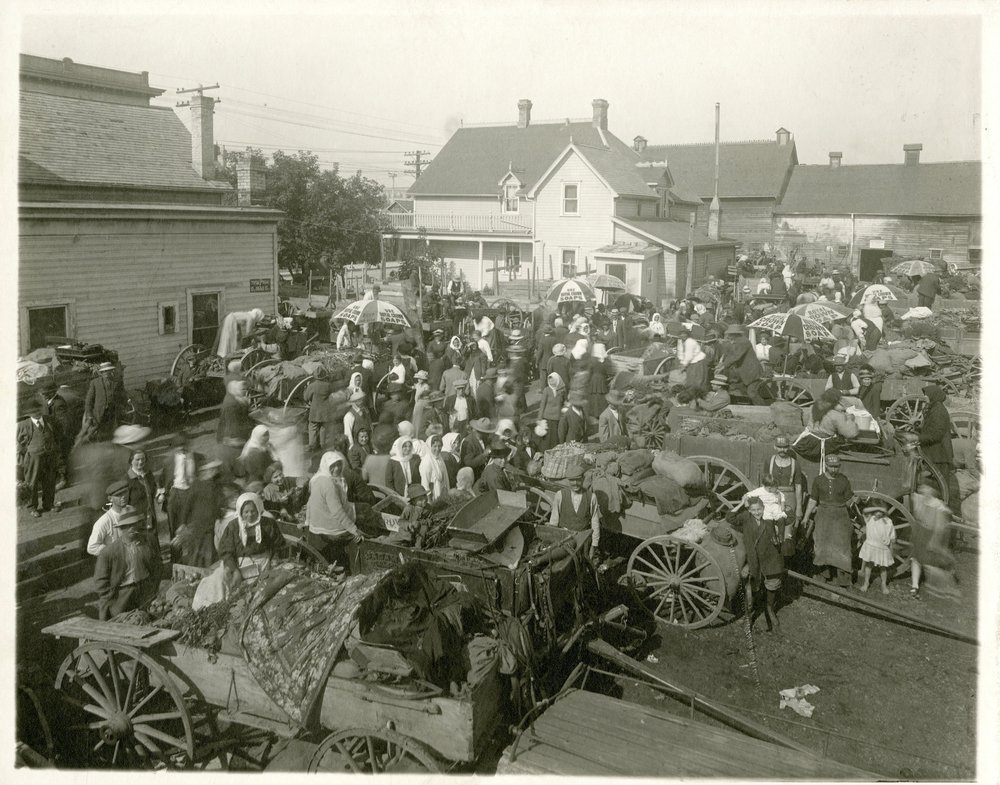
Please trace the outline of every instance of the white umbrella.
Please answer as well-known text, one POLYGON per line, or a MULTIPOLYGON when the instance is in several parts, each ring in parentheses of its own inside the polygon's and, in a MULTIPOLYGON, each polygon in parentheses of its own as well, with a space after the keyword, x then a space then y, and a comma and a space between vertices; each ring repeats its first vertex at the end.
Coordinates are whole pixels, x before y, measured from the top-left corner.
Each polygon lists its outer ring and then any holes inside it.
POLYGON ((890 271, 894 275, 917 276, 922 276, 930 273, 934 273, 938 272, 938 267, 932 263, 919 259, 914 259, 901 262, 893 266, 890 271))
POLYGON ((545 299, 559 303, 596 301, 597 297, 592 286, 585 281, 573 278, 558 280, 546 293, 545 299))
POLYGON ((615 276, 604 274, 593 273, 584 278, 593 288, 605 290, 626 290, 626 285, 621 279, 615 276))
POLYGON ((747 326, 770 331, 776 335, 789 337, 807 341, 824 339, 833 340, 834 336, 819 322, 786 312, 767 314, 747 326))
POLYGON ((361 325, 379 322, 408 328, 410 324, 400 309, 391 303, 380 300, 371 299, 354 301, 334 316, 335 319, 344 319, 357 325, 361 325))
POLYGON ((814 302, 795 306, 787 312, 792 314, 821 323, 833 322, 851 315, 852 309, 839 303, 829 302, 814 302))
POLYGON ((884 284, 872 284, 854 295, 850 300, 848 305, 855 306, 866 301, 873 295, 876 302, 881 303, 900 299, 892 289, 902 293, 902 290, 895 287, 890 287, 884 284))

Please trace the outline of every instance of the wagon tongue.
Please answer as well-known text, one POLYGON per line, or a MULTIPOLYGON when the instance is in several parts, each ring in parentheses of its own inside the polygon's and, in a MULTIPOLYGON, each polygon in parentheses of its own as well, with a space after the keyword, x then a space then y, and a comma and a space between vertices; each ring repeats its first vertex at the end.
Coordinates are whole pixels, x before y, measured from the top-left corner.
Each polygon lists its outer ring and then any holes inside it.
POLYGON ((500 539, 524 513, 528 507, 525 493, 499 490, 494 490, 476 497, 461 508, 448 527, 451 538, 448 545, 455 548, 477 552, 485 549, 500 539))

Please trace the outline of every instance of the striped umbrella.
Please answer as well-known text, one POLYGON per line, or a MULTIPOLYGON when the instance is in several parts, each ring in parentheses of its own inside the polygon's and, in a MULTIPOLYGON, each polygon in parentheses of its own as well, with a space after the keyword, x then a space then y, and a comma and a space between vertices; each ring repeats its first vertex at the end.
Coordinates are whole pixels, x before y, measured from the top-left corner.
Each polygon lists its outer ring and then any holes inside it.
POLYGON ((913 259, 901 262, 893 266, 890 271, 892 275, 921 276, 931 273, 938 272, 938 267, 932 263, 919 259, 913 259))
POLYGON ((875 296, 876 302, 881 303, 906 299, 908 296, 906 292, 898 287, 890 286, 886 284, 873 284, 859 291, 849 300, 849 306, 856 306, 868 299, 871 295, 875 296))
POLYGON ((582 279, 568 278, 558 281, 552 285, 546 294, 545 299, 558 303, 596 301, 597 297, 592 286, 582 279))
POLYGON ((363 299, 351 303, 333 317, 347 320, 359 326, 376 322, 403 327, 409 327, 410 323, 398 307, 386 301, 371 299, 363 299))
POLYGON ((819 322, 793 314, 785 312, 765 315, 747 326, 769 331, 779 336, 786 336, 806 341, 819 340, 833 340, 834 336, 819 322))
POLYGON ((625 283, 618 277, 605 274, 595 274, 588 275, 585 279, 590 286, 596 289, 609 290, 619 290, 624 291, 626 287, 625 283))
POLYGON ((851 316, 852 309, 839 303, 831 302, 814 302, 795 306, 789 309, 789 313, 823 324, 832 322, 851 316))

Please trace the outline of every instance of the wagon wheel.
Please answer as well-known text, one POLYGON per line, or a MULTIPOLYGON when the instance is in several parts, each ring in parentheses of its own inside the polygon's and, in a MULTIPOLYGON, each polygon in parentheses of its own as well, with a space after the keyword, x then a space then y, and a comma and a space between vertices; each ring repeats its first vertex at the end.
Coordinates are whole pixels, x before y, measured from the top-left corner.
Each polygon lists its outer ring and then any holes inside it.
POLYGON ((179 351, 172 364, 170 375, 176 379, 180 387, 187 385, 200 371, 200 361, 206 352, 205 347, 199 344, 190 344, 179 351))
POLYGON ((521 328, 524 322, 525 314, 523 310, 513 301, 508 299, 498 299, 492 303, 491 308, 496 309, 497 313, 497 317, 494 324, 498 328, 504 327, 510 329, 516 329, 521 328))
POLYGON ((789 402, 802 409, 807 409, 813 405, 814 397, 811 391, 804 385, 795 379, 773 378, 766 382, 763 386, 771 395, 774 400, 789 402))
POLYGON ((537 525, 547 524, 549 522, 552 508, 552 499, 542 490, 532 487, 525 488, 527 508, 520 518, 521 521, 537 525))
POLYGON ((684 541, 669 535, 662 535, 645 540, 632 553, 628 561, 626 574, 639 591, 645 590, 645 601, 658 621, 691 629, 707 626, 718 616, 725 602, 725 586, 721 568, 709 552, 696 543, 684 541))
POLYGON ((721 517, 735 508, 742 500, 744 495, 751 490, 750 480, 734 465, 724 460, 711 456, 684 456, 698 465, 701 470, 705 487, 709 498, 710 509, 714 517, 721 517))
POLYGON ((292 389, 284 402, 283 409, 283 414, 287 414, 288 408, 296 394, 301 390, 303 390, 306 385, 314 379, 313 375, 309 375, 296 384, 292 389))
POLYGON ((240 359, 240 368, 241 372, 246 373, 253 367, 265 360, 272 359, 270 354, 260 348, 254 348, 246 352, 240 359))
POLYGON ((266 356, 257 362, 243 370, 244 376, 248 378, 258 370, 271 365, 277 364, 281 361, 270 356, 266 356))
POLYGON ((887 495, 874 491, 856 492, 848 504, 848 510, 855 532, 859 538, 865 533, 865 523, 863 512, 864 507, 874 502, 884 504, 887 508, 888 517, 892 520, 897 539, 892 549, 894 558, 894 574, 900 576, 909 573, 913 518, 912 514, 903 503, 887 495))
POLYGON ((326 570, 329 565, 328 560, 314 547, 306 541, 303 537, 283 532, 284 544, 279 551, 280 558, 321 571, 326 570))
POLYGON ((918 483, 922 480, 937 489, 939 498, 947 505, 950 498, 950 492, 948 484, 946 480, 939 470, 921 453, 918 458, 912 487, 916 487, 918 483))
POLYGON ((978 444, 980 433, 980 418, 978 413, 966 411, 949 412, 952 426, 952 438, 966 439, 978 444))
POLYGON ((898 431, 916 431, 922 424, 923 418, 927 403, 927 398, 922 395, 908 395, 899 399, 890 406, 885 415, 888 422, 898 431))
POLYGON ((49 761, 56 761, 55 746, 50 724, 47 719, 40 700, 34 689, 25 685, 18 685, 17 690, 16 713, 16 740, 24 743, 32 749, 42 755, 49 761))
POLYGON ((111 642, 88 642, 75 649, 62 663, 56 677, 55 686, 79 724, 68 718, 64 729, 82 734, 88 746, 89 765, 131 768, 185 768, 190 766, 194 756, 194 741, 191 718, 182 692, 167 671, 150 655, 133 647, 111 642))
POLYGON ((677 359, 676 354, 665 358, 658 364, 654 372, 655 375, 667 374, 676 369, 677 363, 677 359))
POLYGON ((638 433, 635 438, 640 448, 659 450, 663 448, 664 439, 668 431, 667 420, 659 411, 656 415, 649 418, 640 425, 638 433))
POLYGON ((319 745, 309 762, 307 769, 308 773, 332 772, 373 774, 384 773, 429 772, 436 773, 442 772, 442 768, 425 746, 414 740, 392 730, 378 729, 348 729, 330 734, 319 745))

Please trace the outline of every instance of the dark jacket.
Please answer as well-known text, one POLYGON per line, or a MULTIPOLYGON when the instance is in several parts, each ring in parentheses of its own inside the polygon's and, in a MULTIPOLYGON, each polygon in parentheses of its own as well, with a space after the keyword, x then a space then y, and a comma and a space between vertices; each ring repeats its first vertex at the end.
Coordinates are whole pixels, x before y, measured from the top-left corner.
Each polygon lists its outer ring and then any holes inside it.
MULTIPOLYGON (((95 583, 99 599, 98 612, 100 620, 106 620, 110 615, 109 610, 116 597, 127 572, 126 545, 123 540, 116 540, 101 551, 97 558, 94 576, 95 583)), ((142 533, 140 537, 142 544, 140 551, 139 568, 148 574, 144 582, 151 587, 158 586, 162 569, 162 565, 158 543, 155 547, 153 535, 142 533)))
POLYGON ((585 414, 579 414, 571 406, 563 414, 560 420, 558 430, 559 441, 562 443, 573 441, 578 442, 586 442, 587 438, 588 422, 585 414))
POLYGON ((495 394, 494 381, 491 379, 480 381, 477 387, 475 398, 475 406, 477 413, 477 417, 486 417, 492 420, 495 419, 495 394))
POLYGON ((152 473, 148 471, 141 476, 137 476, 130 468, 126 478, 129 484, 129 505, 135 508, 148 527, 155 528, 157 522, 155 510, 155 500, 157 488, 155 479, 152 473))
POLYGON ((924 455, 932 464, 953 464, 954 460, 951 436, 951 419, 944 403, 945 394, 934 384, 925 389, 929 402, 924 414, 923 422, 919 435, 919 443, 924 455))
MULTIPOLYGON (((389 483, 391 488, 400 496, 405 496, 407 483, 403 469, 399 461, 395 460, 390 460, 389 465, 389 483)), ((410 483, 420 483, 420 459, 415 454, 409 460, 411 478, 410 483)))
POLYGON ((329 417, 327 401, 332 391, 331 385, 325 380, 317 380, 309 382, 302 399, 309 404, 309 422, 325 422, 329 417))
POLYGON ((757 580, 765 577, 780 576, 784 571, 784 561, 778 548, 774 543, 776 536, 774 522, 769 520, 756 521, 748 510, 744 509, 735 514, 730 514, 727 518, 734 529, 742 532, 750 576, 757 580))
POLYGON ((249 417, 249 404, 238 400, 227 392, 220 408, 219 418, 217 428, 217 441, 221 442, 228 438, 244 442, 248 439, 256 423, 249 417))
POLYGON ((480 478, 474 485, 474 490, 478 493, 485 493, 491 490, 512 490, 511 482, 505 470, 496 464, 487 464, 483 470, 480 478))
POLYGON ((472 468, 477 477, 481 474, 483 468, 489 459, 489 454, 484 445, 480 434, 474 430, 470 430, 469 434, 462 440, 459 455, 459 460, 460 466, 472 468))
POLYGON ((917 294, 934 299, 940 292, 940 281, 937 273, 929 273, 921 277, 916 287, 917 294))
POLYGON ((743 385, 748 385, 760 379, 763 371, 759 361, 756 356, 755 349, 747 337, 743 336, 734 336, 720 362, 722 372, 727 374, 731 379, 735 376, 743 385))

